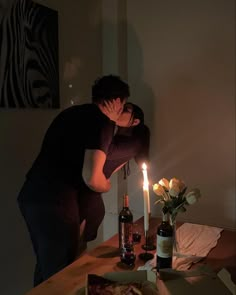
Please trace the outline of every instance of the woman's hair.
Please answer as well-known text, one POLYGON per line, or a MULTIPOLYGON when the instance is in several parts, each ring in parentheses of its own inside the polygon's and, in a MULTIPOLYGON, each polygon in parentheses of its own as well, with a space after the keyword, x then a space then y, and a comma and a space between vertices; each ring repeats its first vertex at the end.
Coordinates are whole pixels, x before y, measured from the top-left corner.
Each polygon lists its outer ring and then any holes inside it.
POLYGON ((123 101, 130 96, 129 85, 123 81, 121 79, 119 76, 111 75, 107 75, 100 78, 96 79, 92 87, 92 102, 97 104, 99 103, 103 104, 104 102, 105 101, 115 99, 119 97, 121 101, 123 101))
POLYGON ((139 119, 140 121, 139 125, 144 125, 144 113, 142 109, 138 106, 136 104, 130 103, 126 103, 124 107, 124 112, 126 109, 130 109, 131 116, 130 120, 130 124, 132 125, 135 119, 139 119))
MULTIPOLYGON (((140 167, 142 167, 141 166, 143 162, 148 163, 149 163, 149 159, 150 139, 150 131, 148 127, 144 124, 144 113, 142 109, 138 106, 136 104, 130 103, 126 103, 124 107, 124 110, 128 108, 131 110, 131 114, 130 125, 131 123, 131 126, 135 119, 139 119, 140 121, 141 122, 137 125, 130 128, 132 128, 132 135, 134 139, 137 138, 139 139, 140 147, 139 151, 135 157, 135 160, 140 167)), ((124 175, 125 177, 129 175, 129 163, 127 163, 124 167, 124 175)))

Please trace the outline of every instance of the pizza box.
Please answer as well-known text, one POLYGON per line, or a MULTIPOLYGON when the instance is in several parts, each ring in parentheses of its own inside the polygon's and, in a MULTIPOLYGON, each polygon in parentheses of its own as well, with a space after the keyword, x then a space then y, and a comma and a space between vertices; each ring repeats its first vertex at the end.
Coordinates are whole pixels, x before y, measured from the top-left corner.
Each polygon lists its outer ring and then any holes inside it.
MULTIPOLYGON (((204 275, 189 271, 184 272, 172 271, 174 270, 169 271, 165 270, 166 276, 161 279, 157 279, 156 274, 151 271, 142 270, 138 271, 129 271, 113 272, 105 273, 102 277, 109 280, 119 282, 125 282, 129 283, 131 282, 138 281, 142 282, 147 281, 151 282, 153 285, 157 286, 158 292, 154 288, 153 292, 147 292, 148 295, 156 294, 165 295, 172 295, 176 294, 187 295, 211 294, 218 295, 236 295, 235 285, 229 276, 229 273, 224 269, 216 275, 214 275, 210 272, 204 275)), ((85 287, 69 295, 88 295, 87 287, 85 287)))
MULTIPOLYGON (((109 280, 117 282, 129 283, 132 282, 146 282, 150 283, 151 287, 151 292, 149 288, 147 295, 154 295, 159 294, 157 290, 156 289, 156 274, 151 271, 141 270, 139 271, 130 271, 110 272, 106 273, 101 276, 102 277, 109 280)), ((88 285, 86 281, 86 286, 78 289, 77 287, 68 295, 88 295, 88 285)), ((87 276, 88 277, 89 273, 87 276)))
MULTIPOLYGON (((98 277, 102 278, 101 277, 107 280, 118 283, 121 283, 121 285, 128 284, 132 284, 139 283, 139 287, 142 288, 142 294, 147 295, 155 295, 159 294, 157 290, 156 281, 156 274, 151 271, 141 270, 143 271, 128 271, 112 272, 106 273, 103 275, 98 277)), ((86 291, 85 295, 90 295, 89 291, 88 290, 88 283, 89 279, 87 281, 86 291)), ((122 293, 117 293, 114 290, 115 294, 120 294, 122 293)), ((138 293, 131 293, 134 294, 140 294, 138 293)), ((88 273, 88 278, 89 278, 89 274, 88 273)))

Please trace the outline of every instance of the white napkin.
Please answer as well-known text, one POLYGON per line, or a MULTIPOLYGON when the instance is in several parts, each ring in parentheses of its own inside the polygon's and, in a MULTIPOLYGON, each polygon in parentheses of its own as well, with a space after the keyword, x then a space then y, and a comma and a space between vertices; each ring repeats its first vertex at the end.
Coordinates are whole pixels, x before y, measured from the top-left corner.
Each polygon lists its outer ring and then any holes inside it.
MULTIPOLYGON (((219 238, 220 238, 220 234, 223 229, 204 225, 193 224, 189 223, 185 223, 178 228, 176 232, 177 239, 179 246, 179 252, 173 258, 173 268, 179 270, 186 270, 190 268, 192 264, 198 262, 203 258, 207 256, 211 249, 215 247, 219 238)), ((156 254, 153 259, 146 262, 144 266, 139 267, 138 270, 150 270, 156 266, 156 254)))
POLYGON ((199 261, 203 258, 207 256, 211 249, 215 247, 219 238, 220 238, 220 234, 223 229, 204 225, 193 224, 189 223, 185 223, 177 229, 176 236, 177 236, 177 240, 179 244, 179 255, 174 256, 173 263, 173 268, 180 270, 186 270, 190 268, 192 264, 199 261))

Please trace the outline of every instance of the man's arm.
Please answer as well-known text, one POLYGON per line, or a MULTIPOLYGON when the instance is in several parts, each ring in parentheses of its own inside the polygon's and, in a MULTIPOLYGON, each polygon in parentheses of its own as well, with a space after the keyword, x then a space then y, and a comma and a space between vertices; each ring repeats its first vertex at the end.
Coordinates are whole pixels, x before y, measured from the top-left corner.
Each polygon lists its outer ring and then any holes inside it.
POLYGON ((96 150, 91 150, 87 149, 85 152, 84 162, 83 167, 82 175, 85 182, 88 187, 92 190, 98 192, 104 193, 109 191, 111 187, 110 181, 106 178, 103 172, 103 167, 106 160, 106 155, 103 151, 95 149, 96 150))
POLYGON ((123 109, 124 102, 121 102, 120 98, 116 98, 111 101, 105 101, 105 107, 101 103, 99 106, 100 111, 110 119, 106 121, 103 119, 101 123, 95 120, 96 121, 92 131, 93 135, 91 138, 92 142, 86 146, 89 146, 85 151, 84 161, 83 165, 82 176, 87 186, 94 191, 103 193, 109 191, 111 187, 110 181, 106 178, 103 172, 103 168, 105 163, 109 146, 111 143, 114 132, 115 121, 116 121, 123 109))

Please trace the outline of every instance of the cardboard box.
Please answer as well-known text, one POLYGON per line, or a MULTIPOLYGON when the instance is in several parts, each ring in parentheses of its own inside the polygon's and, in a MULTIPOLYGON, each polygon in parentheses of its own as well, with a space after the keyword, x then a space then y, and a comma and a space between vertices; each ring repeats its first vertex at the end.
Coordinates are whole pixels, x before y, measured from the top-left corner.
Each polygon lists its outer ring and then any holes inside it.
MULTIPOLYGON (((147 281, 151 282, 158 287, 157 293, 148 293, 148 295, 154 294, 165 295, 190 295, 208 294, 221 295, 230 295, 235 294, 235 283, 234 285, 230 279, 231 289, 228 282, 228 285, 223 278, 218 275, 214 275, 214 276, 209 273, 206 275, 197 275, 193 272, 192 274, 187 272, 184 275, 183 272, 174 271, 170 271, 166 280, 157 279, 155 272, 143 270, 141 271, 132 271, 110 272, 103 275, 104 278, 119 282, 124 282, 143 281, 141 282, 147 281)), ((75 295, 86 295, 86 288, 83 288, 72 294, 75 295)), ((225 269, 224 274, 225 276, 225 269)))
POLYGON ((232 283, 231 287, 228 283, 224 281, 220 276, 210 271, 204 274, 195 270, 191 271, 186 271, 180 272, 182 271, 168 270, 167 269, 162 271, 162 276, 163 280, 158 280, 157 282, 158 288, 160 295, 173 295, 177 294, 186 295, 212 294, 217 295, 230 295, 235 294, 235 285, 232 283))
MULTIPOLYGON (((156 283, 156 274, 150 271, 142 270, 144 271, 129 271, 113 272, 105 273, 102 277, 109 280, 120 283, 124 284, 125 283, 143 283, 142 286, 143 294, 146 295, 157 295, 159 294, 157 290, 156 283)), ((88 295, 88 286, 87 286, 85 294, 88 295)))
POLYGON ((125 282, 140 281, 145 282, 143 281, 148 281, 153 283, 156 284, 156 275, 155 273, 151 271, 142 270, 140 271, 129 271, 113 272, 105 273, 103 277, 105 277, 105 278, 119 282, 125 282))
MULTIPOLYGON (((156 274, 151 271, 141 270, 143 271, 130 271, 112 272, 106 273, 101 277, 103 277, 110 280, 118 282, 127 282, 127 283, 136 281, 143 282, 147 281, 151 283, 152 288, 156 292, 150 292, 146 294, 150 295, 154 295, 158 294, 155 289, 156 289, 156 274)), ((87 286, 79 289, 75 288, 70 294, 71 295, 87 295, 87 286)))

